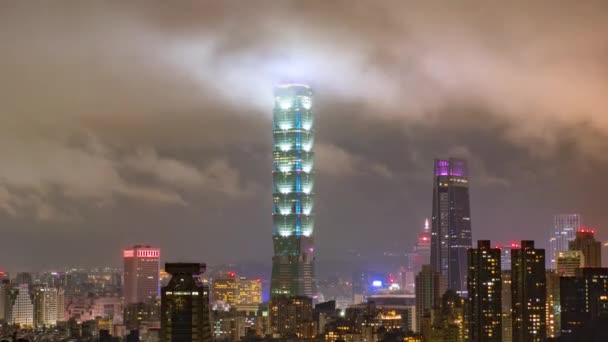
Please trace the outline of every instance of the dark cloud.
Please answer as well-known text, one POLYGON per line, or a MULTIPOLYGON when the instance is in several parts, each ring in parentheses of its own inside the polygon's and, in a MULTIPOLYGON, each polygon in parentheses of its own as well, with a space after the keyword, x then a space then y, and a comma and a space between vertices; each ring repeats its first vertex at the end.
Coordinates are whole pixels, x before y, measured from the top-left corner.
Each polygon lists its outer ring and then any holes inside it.
POLYGON ((270 260, 270 169, 272 85, 292 79, 312 84, 316 92, 318 191, 317 239, 320 259, 344 258, 346 249, 375 250, 406 248, 430 210, 432 158, 453 155, 467 158, 471 162, 474 236, 504 240, 523 238, 544 239, 554 213, 580 211, 591 225, 608 225, 602 206, 608 128, 607 3, 600 1, 556 4, 552 2, 473 2, 412 4, 399 1, 367 2, 339 1, 235 1, 47 2, 8 1, 0 4, 0 100, 0 211, 6 234, 0 256, 19 255, 24 267, 43 255, 48 267, 73 260, 74 256, 56 252, 69 247, 90 256, 78 260, 89 265, 115 261, 118 247, 140 241, 161 245, 170 258, 200 258, 211 261, 270 260), (77 245, 98 242, 88 249, 77 245))

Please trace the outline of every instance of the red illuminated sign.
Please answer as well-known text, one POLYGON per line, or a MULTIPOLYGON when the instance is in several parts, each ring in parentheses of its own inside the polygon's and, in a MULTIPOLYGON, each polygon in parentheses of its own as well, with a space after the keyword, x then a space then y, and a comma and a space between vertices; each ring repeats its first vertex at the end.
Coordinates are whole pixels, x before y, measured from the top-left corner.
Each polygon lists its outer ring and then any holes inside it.
POLYGON ((160 255, 160 250, 156 249, 138 249, 137 252, 137 257, 141 258, 144 257, 158 258, 160 255))
POLYGON ((134 257, 134 251, 132 250, 124 250, 123 253, 123 257, 127 258, 128 257, 134 257))

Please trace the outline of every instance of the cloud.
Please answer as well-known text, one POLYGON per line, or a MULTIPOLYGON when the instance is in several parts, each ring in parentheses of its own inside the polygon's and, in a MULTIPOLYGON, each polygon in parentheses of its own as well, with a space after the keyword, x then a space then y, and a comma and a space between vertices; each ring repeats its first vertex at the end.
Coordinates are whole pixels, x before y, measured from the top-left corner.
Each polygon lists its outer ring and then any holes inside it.
POLYGON ((315 166, 318 172, 333 176, 344 177, 348 176, 375 175, 387 179, 391 179, 395 176, 386 164, 368 159, 366 157, 348 151, 341 147, 331 144, 316 144, 315 149, 315 166))

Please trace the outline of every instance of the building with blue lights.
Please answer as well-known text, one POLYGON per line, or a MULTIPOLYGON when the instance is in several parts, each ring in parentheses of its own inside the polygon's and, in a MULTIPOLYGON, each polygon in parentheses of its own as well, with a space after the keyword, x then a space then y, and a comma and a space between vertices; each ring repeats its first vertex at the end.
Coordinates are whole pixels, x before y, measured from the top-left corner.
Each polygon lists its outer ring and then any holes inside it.
POLYGON ((274 144, 273 151, 273 243, 274 251, 271 284, 271 297, 282 295, 293 296, 314 296, 314 254, 313 237, 314 227, 313 198, 314 176, 313 168, 314 156, 313 148, 314 142, 314 127, 312 90, 309 86, 300 84, 285 84, 275 87, 275 94, 273 116, 274 120, 273 131, 274 144))

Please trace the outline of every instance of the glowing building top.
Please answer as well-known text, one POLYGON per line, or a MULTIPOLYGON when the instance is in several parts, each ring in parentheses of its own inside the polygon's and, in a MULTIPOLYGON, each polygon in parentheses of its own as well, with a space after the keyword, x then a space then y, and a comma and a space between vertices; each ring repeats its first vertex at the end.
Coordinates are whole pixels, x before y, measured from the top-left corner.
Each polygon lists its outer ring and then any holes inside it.
POLYGON ((271 295, 312 295, 313 287, 312 265, 314 248, 313 243, 314 222, 313 203, 314 171, 314 138, 313 95, 310 87, 302 84, 285 84, 275 87, 273 117, 273 199, 273 238, 274 250, 271 295))

